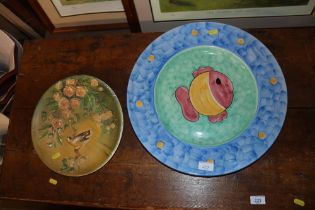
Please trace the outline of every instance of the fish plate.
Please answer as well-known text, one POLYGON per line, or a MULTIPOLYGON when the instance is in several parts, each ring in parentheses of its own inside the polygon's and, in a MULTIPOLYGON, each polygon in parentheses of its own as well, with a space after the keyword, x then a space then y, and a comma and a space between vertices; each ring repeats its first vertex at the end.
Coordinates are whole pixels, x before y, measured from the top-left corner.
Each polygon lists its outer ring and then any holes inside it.
POLYGON ((280 67, 271 52, 257 39, 248 33, 238 28, 225 24, 210 22, 200 22, 183 25, 173 29, 163 34, 151 43, 142 53, 135 64, 129 79, 127 94, 127 103, 129 116, 134 130, 140 141, 149 153, 162 163, 175 170, 183 173, 200 176, 215 176, 227 174, 243 169, 257 160, 271 147, 280 132, 285 119, 287 108, 287 90, 285 80, 280 67))

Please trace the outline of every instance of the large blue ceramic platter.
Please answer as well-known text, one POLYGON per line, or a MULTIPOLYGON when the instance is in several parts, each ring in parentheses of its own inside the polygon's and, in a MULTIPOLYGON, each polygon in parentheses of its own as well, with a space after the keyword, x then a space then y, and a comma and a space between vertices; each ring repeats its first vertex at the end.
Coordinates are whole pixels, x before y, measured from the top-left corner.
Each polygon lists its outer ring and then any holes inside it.
POLYGON ((210 22, 198 22, 177 27, 165 33, 152 42, 142 53, 138 59, 130 76, 127 94, 128 111, 134 131, 143 145, 154 157, 167 166, 183 173, 201 176, 216 176, 235 172, 249 165, 266 153, 276 139, 283 125, 287 108, 287 89, 282 72, 276 60, 269 50, 257 39, 241 29, 228 25, 210 22))

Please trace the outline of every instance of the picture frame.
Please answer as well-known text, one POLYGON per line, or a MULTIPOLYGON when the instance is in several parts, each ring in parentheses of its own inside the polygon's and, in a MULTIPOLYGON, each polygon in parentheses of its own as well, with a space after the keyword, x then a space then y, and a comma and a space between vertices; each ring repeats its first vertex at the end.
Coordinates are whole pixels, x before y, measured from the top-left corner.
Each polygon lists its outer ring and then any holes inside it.
POLYGON ((85 12, 81 12, 81 14, 74 14, 66 16, 63 16, 59 14, 57 9, 54 5, 52 0, 27 0, 33 9, 37 14, 45 26, 47 30, 51 33, 77 32, 82 31, 112 30, 122 29, 127 30, 129 29, 132 32, 139 32, 140 28, 135 8, 133 1, 125 0, 121 0, 123 7, 124 11, 117 11, 97 12, 93 13, 85 12))
POLYGON ((209 21, 221 22, 226 24, 230 24, 242 28, 264 28, 287 27, 315 26, 315 18, 312 14, 313 9, 314 11, 315 0, 309 0, 309 4, 304 8, 299 8, 299 11, 292 11, 292 7, 290 11, 283 10, 276 15, 276 9, 272 14, 269 10, 270 15, 262 13, 256 15, 257 11, 258 10, 242 9, 243 15, 238 12, 230 13, 226 14, 228 10, 222 10, 216 13, 211 13, 211 15, 206 16, 204 11, 198 11, 194 14, 183 13, 179 12, 176 15, 172 14, 168 14, 164 17, 155 17, 154 12, 157 8, 153 8, 159 0, 134 0, 134 2, 139 20, 139 23, 143 32, 162 32, 183 24, 192 22, 208 20, 209 21))
POLYGON ((275 17, 280 16, 307 15, 311 14, 315 5, 315 0, 305 0, 271 1, 267 0, 263 1, 255 1, 249 0, 241 1, 236 4, 234 0, 211 1, 203 0, 199 1, 185 0, 150 0, 151 9, 154 21, 168 21, 213 18, 231 18, 254 17, 266 17, 270 16, 275 17))
POLYGON ((106 12, 123 12, 124 8, 121 0, 51 0, 51 1, 61 17, 63 17, 75 15, 90 14, 106 12))

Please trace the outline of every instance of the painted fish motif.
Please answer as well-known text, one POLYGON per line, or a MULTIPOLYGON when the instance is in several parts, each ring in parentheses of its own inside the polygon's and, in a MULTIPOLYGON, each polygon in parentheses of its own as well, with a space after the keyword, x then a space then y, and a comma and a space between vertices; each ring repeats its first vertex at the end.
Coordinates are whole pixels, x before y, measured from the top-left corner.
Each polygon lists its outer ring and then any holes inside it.
POLYGON ((228 77, 224 74, 220 72, 216 71, 210 66, 201 67, 194 71, 192 74, 194 78, 190 85, 189 89, 183 86, 177 88, 175 92, 175 96, 178 102, 181 107, 182 113, 185 119, 192 122, 198 121, 199 117, 199 113, 208 116, 209 121, 213 123, 222 121, 227 118, 228 114, 226 110, 231 104, 233 100, 233 87, 232 83, 228 77))

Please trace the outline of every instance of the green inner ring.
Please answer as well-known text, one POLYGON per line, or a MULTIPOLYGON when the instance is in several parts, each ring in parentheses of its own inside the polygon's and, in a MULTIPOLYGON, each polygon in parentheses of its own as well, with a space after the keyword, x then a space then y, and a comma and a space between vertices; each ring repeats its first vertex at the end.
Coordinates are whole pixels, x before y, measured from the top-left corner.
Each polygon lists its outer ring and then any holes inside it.
POLYGON ((156 111, 160 121, 168 132, 169 132, 179 140, 191 144, 201 146, 217 146, 228 142, 233 139, 244 131, 255 116, 258 104, 258 91, 255 79, 249 67, 245 64, 243 60, 231 52, 222 48, 209 46, 198 46, 182 51, 169 59, 160 72, 156 81, 154 89, 154 103, 156 111), (221 122, 213 123, 209 122, 208 117, 200 114, 198 122, 192 122, 188 121, 183 117, 181 108, 175 97, 175 92, 178 87, 184 86, 188 89, 193 79, 192 72, 202 66, 210 66, 216 70, 226 75, 231 80, 234 90, 234 96, 232 104, 227 108, 228 117, 221 122))

